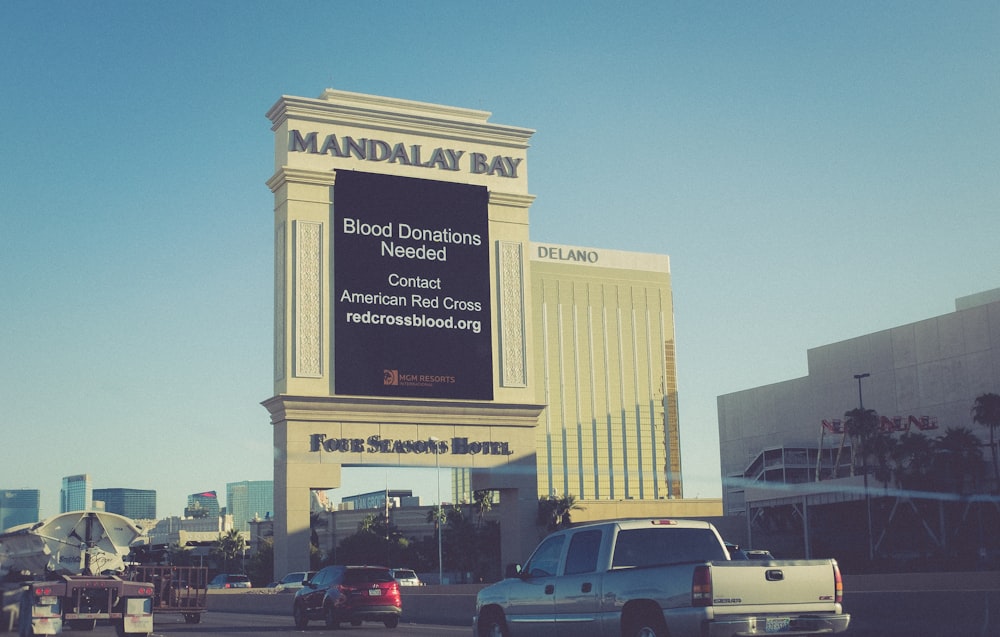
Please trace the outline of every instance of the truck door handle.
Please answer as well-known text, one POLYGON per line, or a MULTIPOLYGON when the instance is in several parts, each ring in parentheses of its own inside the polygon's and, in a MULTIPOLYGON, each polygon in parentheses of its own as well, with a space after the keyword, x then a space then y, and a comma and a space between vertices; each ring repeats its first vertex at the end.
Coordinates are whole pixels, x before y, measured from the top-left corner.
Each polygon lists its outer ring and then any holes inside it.
POLYGON ((784 579, 783 572, 779 569, 770 569, 765 572, 765 577, 767 581, 781 581, 784 579))
POLYGON ((553 584, 549 584, 547 585, 546 585, 544 590, 544 594, 549 595, 553 594, 554 592, 554 586, 553 584))
POLYGON ((592 583, 588 582, 584 582, 581 586, 581 592, 586 593, 587 593, 591 592, 592 588, 592 583))

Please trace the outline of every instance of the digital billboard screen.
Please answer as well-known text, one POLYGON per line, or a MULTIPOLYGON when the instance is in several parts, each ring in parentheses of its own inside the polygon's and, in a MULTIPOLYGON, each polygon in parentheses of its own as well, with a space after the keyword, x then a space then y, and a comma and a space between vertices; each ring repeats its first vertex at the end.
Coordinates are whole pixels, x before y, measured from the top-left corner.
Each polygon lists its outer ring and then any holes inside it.
POLYGON ((488 224, 488 192, 486 187, 350 171, 338 171, 334 187, 333 258, 333 333, 336 394, 353 395, 491 400, 493 393, 488 224))

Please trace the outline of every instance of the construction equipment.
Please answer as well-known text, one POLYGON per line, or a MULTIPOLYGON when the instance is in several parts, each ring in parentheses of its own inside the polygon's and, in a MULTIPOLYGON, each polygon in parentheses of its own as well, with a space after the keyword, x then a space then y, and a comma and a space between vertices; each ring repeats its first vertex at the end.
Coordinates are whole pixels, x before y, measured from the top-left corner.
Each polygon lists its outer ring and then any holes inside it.
POLYGON ((0 572, 3 594, 3 607, 0 629, 12 630, 16 626, 20 637, 60 634, 65 626, 78 630, 92 630, 98 620, 110 620, 120 636, 133 635, 150 636, 153 629, 153 600, 155 591, 153 583, 127 579, 125 559, 134 544, 145 542, 145 533, 129 519, 112 513, 93 511, 78 511, 60 514, 37 523, 13 527, 0 535, 0 572))

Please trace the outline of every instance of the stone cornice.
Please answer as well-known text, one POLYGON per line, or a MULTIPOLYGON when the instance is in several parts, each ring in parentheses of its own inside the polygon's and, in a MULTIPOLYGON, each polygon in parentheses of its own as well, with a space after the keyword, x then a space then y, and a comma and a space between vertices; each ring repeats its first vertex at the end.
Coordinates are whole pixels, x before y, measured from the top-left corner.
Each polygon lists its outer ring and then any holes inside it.
POLYGON ((332 171, 317 171, 294 168, 283 166, 270 178, 266 181, 266 185, 270 188, 272 192, 276 192, 279 188, 289 182, 301 183, 313 185, 326 186, 332 186, 335 182, 336 173, 332 171))
POLYGON ((535 199, 535 195, 511 193, 507 192, 502 192, 491 190, 489 194, 489 205, 505 206, 517 208, 529 208, 535 199))
POLYGON ((488 123, 489 112, 339 91, 328 89, 320 99, 312 99, 285 95, 265 114, 272 121, 272 130, 276 130, 289 119, 314 122, 326 125, 340 125, 405 134, 421 134, 440 139, 449 139, 522 149, 528 148, 528 141, 535 131, 526 128, 488 123))
POLYGON ((527 427, 535 427, 545 405, 529 404, 507 404, 454 401, 426 401, 403 399, 277 395, 261 403, 271 413, 271 423, 275 424, 286 421, 339 422, 363 423, 527 427))

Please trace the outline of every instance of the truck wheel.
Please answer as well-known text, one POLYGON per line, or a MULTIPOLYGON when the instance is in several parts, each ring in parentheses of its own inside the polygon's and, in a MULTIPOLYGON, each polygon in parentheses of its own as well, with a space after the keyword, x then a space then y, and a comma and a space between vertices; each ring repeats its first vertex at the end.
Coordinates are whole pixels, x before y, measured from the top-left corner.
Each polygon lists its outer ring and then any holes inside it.
POLYGON ((626 624, 623 633, 623 637, 667 637, 667 629, 663 618, 657 614, 650 612, 646 612, 630 619, 626 624))
POLYGON ((18 617, 18 633, 19 637, 34 637, 34 633, 31 621, 32 613, 30 601, 30 596, 25 590, 21 596, 21 600, 18 617))
POLYGON ((34 637, 35 634, 32 627, 29 615, 29 619, 26 621, 23 619, 20 620, 18 633, 19 637, 34 637))
POLYGON ((397 627, 399 622, 399 617, 395 615, 391 615, 383 620, 383 623, 386 628, 393 629, 397 627))
POLYGON ((293 619, 295 627, 300 630, 306 629, 309 621, 301 604, 296 604, 293 608, 293 619))
POLYGON ((494 610, 486 613, 481 616, 478 623, 478 637, 509 637, 509 633, 502 612, 494 610))

